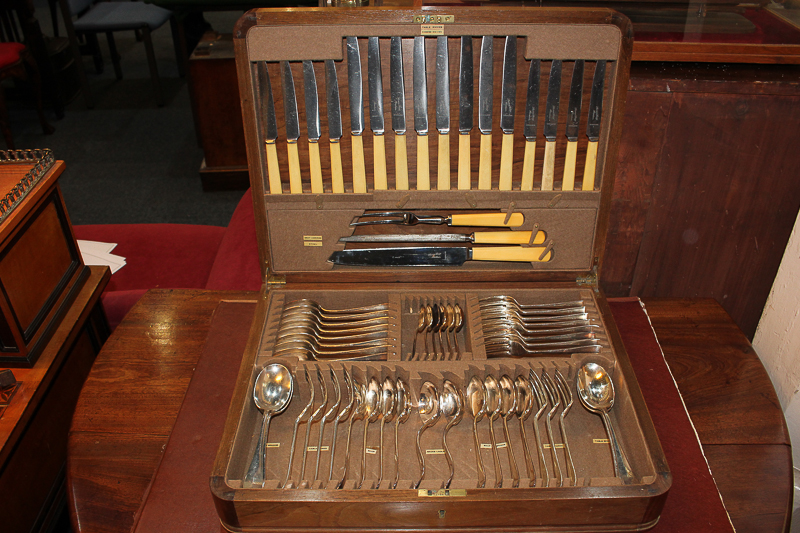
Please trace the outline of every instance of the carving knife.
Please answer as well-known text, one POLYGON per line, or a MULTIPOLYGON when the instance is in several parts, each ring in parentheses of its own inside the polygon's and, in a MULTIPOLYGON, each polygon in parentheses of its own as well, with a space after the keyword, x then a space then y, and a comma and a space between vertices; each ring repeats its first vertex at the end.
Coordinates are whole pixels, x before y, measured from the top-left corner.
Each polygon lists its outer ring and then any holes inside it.
POLYGON ((545 115, 544 135, 546 139, 542 183, 541 189, 549 191, 553 190, 555 160, 555 145, 557 133, 560 97, 562 64, 562 60, 553 60, 551 67, 548 85, 548 92, 546 104, 545 115))
POLYGON ((427 90, 425 44, 425 36, 416 36, 414 40, 413 61, 413 85, 414 107, 414 127, 417 134, 417 190, 430 190, 428 127, 427 102, 427 90))
POLYGON ((260 114, 261 124, 265 145, 266 159, 270 194, 282 194, 282 188, 276 143, 278 134, 273 95, 266 62, 258 62, 256 66, 258 83, 260 94, 260 114))
POLYGON ((323 187, 321 166, 319 148, 319 140, 321 136, 320 129, 320 119, 318 103, 318 93, 316 81, 316 77, 312 61, 305 60, 303 64, 305 108, 308 136, 309 160, 311 184, 311 192, 315 194, 320 194, 324 192, 323 187))
POLYGON ((515 211, 509 215, 501 212, 489 213, 471 213, 451 214, 446 216, 418 214, 408 211, 388 211, 386 212, 374 212, 366 213, 355 218, 350 226, 393 224, 411 226, 419 224, 428 224, 437 225, 446 224, 450 226, 475 226, 498 227, 520 227, 524 222, 524 214, 515 211), (363 218, 376 218, 378 217, 389 217, 389 220, 359 220, 363 218))
POLYGON ((363 87, 359 44, 356 37, 346 37, 348 72, 348 80, 351 126, 353 179, 353 189, 355 193, 366 193, 366 174, 362 135, 364 128, 363 87))
POLYGON ((525 120, 523 134, 526 140, 521 183, 521 190, 525 190, 529 191, 533 189, 534 168, 540 91, 540 80, 541 60, 535 59, 530 62, 526 100, 525 120))
POLYGON ((553 255, 552 251, 544 247, 501 246, 475 247, 443 247, 432 246, 424 247, 375 248, 345 250, 333 252, 328 261, 338 265, 365 266, 460 266, 468 260, 483 261, 526 262, 543 262, 551 260, 553 255))
POLYGON ((325 60, 326 84, 326 94, 328 125, 330 145, 332 184, 332 193, 344 193, 344 187, 341 154, 341 148, 340 141, 343 135, 341 116, 341 111, 338 84, 338 79, 335 64, 333 60, 325 60))
MULTIPOLYGON (((438 233, 430 234, 388 234, 356 235, 340 238, 338 242, 349 243, 374 242, 378 243, 385 242, 446 242, 450 243, 461 242, 467 242, 475 244, 529 244, 531 236, 531 231, 495 231, 491 232, 476 232, 468 234, 442 234, 438 233)), ((545 232, 539 230, 531 244, 543 244, 546 239, 545 232)))
POLYGON ((437 36, 436 66, 436 126, 439 134, 438 141, 438 159, 437 190, 450 190, 450 156, 449 141, 450 119, 450 87, 448 41, 447 36, 437 36))
POLYGON ((370 127, 373 133, 374 186, 376 190, 387 190, 387 178, 385 148, 385 136, 383 100, 383 85, 379 44, 379 37, 368 37, 368 80, 370 115, 370 127))
POLYGON ((505 40, 501 94, 501 107, 500 126, 503 133, 499 180, 499 190, 512 190, 513 142, 517 73, 517 36, 507 36, 505 40))
POLYGON ((479 171, 478 188, 482 190, 491 190, 492 150, 492 139, 493 74, 493 36, 484 36, 482 39, 479 69, 479 80, 478 125, 481 135, 479 154, 479 171))
POLYGON ((461 36, 461 42, 459 76, 459 152, 458 175, 458 189, 467 190, 471 188, 471 155, 470 136, 473 125, 473 94, 474 90, 472 36, 461 36))
POLYGON ((390 46, 390 80, 391 98, 392 128, 395 134, 395 165, 396 169, 395 186, 397 190, 408 190, 408 170, 406 136, 406 116, 402 40, 400 36, 392 36, 390 46))
POLYGON ((601 60, 596 64, 591 91, 589 109, 589 114, 587 124, 587 136, 589 140, 587 147, 587 153, 582 186, 582 190, 587 191, 594 190, 598 144, 600 133, 600 128, 602 112, 603 91, 605 78, 606 60, 601 60))
POLYGON ((290 192, 293 194, 301 194, 303 191, 300 170, 298 146, 298 140, 300 136, 300 131, 296 96, 292 72, 288 61, 281 61, 281 77, 283 93, 283 100, 285 116, 285 126, 287 134, 287 143, 288 161, 290 184, 290 192))
POLYGON ((577 144, 579 132, 579 126, 583 93, 584 60, 576 60, 573 69, 568 105, 568 110, 566 126, 566 136, 568 140, 565 158, 564 172, 562 182, 562 190, 569 191, 574 190, 575 167, 577 152, 577 144))

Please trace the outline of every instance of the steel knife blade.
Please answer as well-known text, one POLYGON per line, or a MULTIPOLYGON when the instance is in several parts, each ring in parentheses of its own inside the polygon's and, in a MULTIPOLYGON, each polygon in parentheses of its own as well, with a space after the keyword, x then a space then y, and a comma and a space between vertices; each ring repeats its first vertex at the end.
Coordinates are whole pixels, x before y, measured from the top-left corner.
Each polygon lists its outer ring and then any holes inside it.
POLYGON ((266 62, 261 61, 255 64, 256 71, 259 107, 261 128, 265 146, 266 163, 270 194, 282 194, 282 188, 276 143, 278 134, 274 100, 266 62))
POLYGON ((397 190, 408 190, 408 172, 406 138, 406 110, 402 42, 402 38, 398 36, 392 36, 390 44, 390 82, 391 98, 392 128, 395 134, 395 186, 397 190))
POLYGON ((416 36, 414 40, 413 61, 413 85, 414 107, 414 127, 417 134, 417 190, 430 190, 428 137, 427 78, 425 40, 425 36, 416 36))
POLYGON ((499 231, 477 232, 466 234, 459 233, 451 234, 434 233, 430 234, 374 234, 349 236, 340 238, 338 242, 349 243, 361 243, 406 242, 410 243, 419 242, 446 242, 450 243, 465 242, 481 244, 542 244, 546 239, 545 232, 539 230, 532 243, 530 242, 531 236, 531 231, 499 231))
POLYGON ((482 39, 479 69, 478 125, 481 135, 479 158, 479 173, 478 188, 482 190, 491 190, 491 144, 493 109, 493 37, 485 35, 482 39))
POLYGON ((368 63, 368 80, 370 115, 370 127, 373 133, 374 186, 376 190, 387 190, 387 178, 385 148, 385 131, 383 97, 383 84, 380 53, 380 43, 378 37, 369 37, 367 53, 368 63))
POLYGON ((499 181, 499 190, 512 190, 513 143, 513 138, 515 114, 517 71, 517 36, 507 36, 505 40, 501 92, 501 105, 500 126, 503 133, 499 181))
POLYGON ((559 110, 561 84, 562 60, 553 60, 551 67, 548 85, 548 92, 545 111, 545 116, 544 135, 546 140, 542 184, 542 190, 553 190, 555 159, 555 145, 557 133, 559 110))
POLYGON ((337 265, 364 266, 458 266, 469 260, 514 262, 536 262, 552 260, 553 252, 544 247, 524 247, 520 246, 496 247, 484 247, 432 246, 430 247, 409 247, 352 249, 333 252, 328 261, 337 265))
POLYGON ((287 139, 288 162, 290 182, 290 191, 293 195, 303 193, 299 160, 298 141, 300 134, 300 130, 295 89, 291 67, 289 61, 281 61, 281 77, 283 93, 284 117, 287 139))
POLYGON ((447 36, 438 36, 437 41, 436 64, 436 126, 439 134, 438 141, 438 159, 437 190, 450 190, 450 157, 449 142, 450 120, 450 85, 448 40, 447 36))
POLYGON ((353 175, 353 189, 355 193, 366 193, 366 172, 363 147, 364 114, 363 87, 360 51, 357 37, 347 36, 346 41, 348 72, 348 86, 350 109, 353 175))
POLYGON ((305 110, 308 136, 309 159, 311 183, 311 192, 317 194, 323 193, 323 187, 321 165, 319 150, 319 140, 321 136, 320 129, 320 121, 318 97, 318 92, 314 67, 311 61, 305 60, 303 63, 305 110))
POLYGON ((595 67, 590 98, 589 111, 587 123, 587 136, 589 140, 583 178, 582 190, 587 191, 594 190, 598 144, 600 135, 600 131, 604 85, 606 68, 606 60, 599 60, 595 67))
POLYGON ((467 190, 471 188, 471 157, 470 134, 474 124, 473 111, 473 99, 474 85, 472 36, 462 36, 460 43, 459 88, 459 153, 458 176, 458 189, 467 190))
POLYGON ((344 193, 343 173, 342 168, 340 140, 343 134, 342 128, 340 99, 339 94, 338 79, 335 64, 333 60, 325 60, 326 86, 326 95, 328 126, 331 159, 332 189, 332 193, 344 193))
POLYGON ((526 98, 525 121, 523 130, 523 134, 526 140, 521 185, 521 190, 532 190, 533 186, 536 142, 540 92, 541 59, 533 59, 530 63, 528 77, 528 81, 526 98))
POLYGON ((570 87, 566 127, 566 136, 568 140, 565 158, 564 174, 562 180, 562 190, 569 191, 574 190, 575 168, 577 152, 577 144, 579 132, 579 127, 583 94, 584 60, 576 60, 573 68, 572 79, 570 87))

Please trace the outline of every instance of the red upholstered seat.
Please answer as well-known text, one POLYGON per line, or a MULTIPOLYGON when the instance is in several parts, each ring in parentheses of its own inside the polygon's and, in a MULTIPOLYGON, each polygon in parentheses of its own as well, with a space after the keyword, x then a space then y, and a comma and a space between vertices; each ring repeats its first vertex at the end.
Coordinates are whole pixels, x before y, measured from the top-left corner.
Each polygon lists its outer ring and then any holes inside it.
POLYGON ((113 275, 103 295, 103 303, 109 323, 113 329, 147 290, 153 288, 233 290, 259 290, 262 281, 260 271, 251 196, 249 190, 240 201, 227 227, 181 224, 141 224, 75 225, 74 230, 77 239, 119 243, 112 253, 125 257, 127 264, 113 275))
POLYGON ((25 48, 24 44, 16 42, 2 42, 0 45, 0 68, 3 68, 20 60, 21 56, 20 55, 25 48))

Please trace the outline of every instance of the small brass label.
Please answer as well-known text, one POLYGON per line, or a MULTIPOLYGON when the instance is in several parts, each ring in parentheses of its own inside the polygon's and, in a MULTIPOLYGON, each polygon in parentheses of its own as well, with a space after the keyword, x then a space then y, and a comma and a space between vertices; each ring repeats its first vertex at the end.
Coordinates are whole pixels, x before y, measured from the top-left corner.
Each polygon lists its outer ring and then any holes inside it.
POLYGON ((597 439, 593 439, 593 443, 596 444, 608 444, 610 443, 609 439, 603 438, 595 438, 597 439))
POLYGON ((466 489, 444 489, 432 490, 418 489, 418 497, 465 497, 467 493, 466 489))
POLYGON ((444 455, 445 453, 443 449, 427 449, 426 452, 427 455, 444 455))
MULTIPOLYGON (((556 443, 555 446, 556 449, 563 449, 564 447, 564 445, 560 443, 556 443)), ((546 449, 550 449, 551 447, 552 446, 548 443, 549 444, 545 444, 542 446, 546 449)))
POLYGON ((492 445, 487 443, 482 443, 480 446, 481 449, 492 449, 492 445))
MULTIPOLYGON (((309 446, 307 449, 307 451, 312 452, 316 452, 317 450, 317 446, 309 446)), ((323 446, 319 449, 323 452, 329 451, 329 447, 327 446, 323 446)))
POLYGON ((303 238, 304 241, 322 241, 323 237, 320 235, 304 235, 303 238))
POLYGON ((377 454, 377 449, 371 448, 366 448, 366 453, 369 454, 373 455, 377 454))
POLYGON ((280 447, 280 443, 279 442, 276 442, 272 443, 267 443, 266 447, 269 448, 278 448, 280 447))
POLYGON ((444 26, 440 24, 421 24, 421 36, 439 36, 444 35, 444 26))
POLYGON ((453 23, 455 19, 454 15, 446 15, 431 14, 427 15, 415 15, 413 21, 414 23, 425 24, 434 24, 453 23))
POLYGON ((507 443, 503 442, 497 443, 497 446, 495 446, 499 449, 502 449, 507 447, 507 443))
POLYGON ((323 244, 320 242, 310 241, 306 241, 308 242, 304 242, 304 246, 309 247, 322 247, 323 244))

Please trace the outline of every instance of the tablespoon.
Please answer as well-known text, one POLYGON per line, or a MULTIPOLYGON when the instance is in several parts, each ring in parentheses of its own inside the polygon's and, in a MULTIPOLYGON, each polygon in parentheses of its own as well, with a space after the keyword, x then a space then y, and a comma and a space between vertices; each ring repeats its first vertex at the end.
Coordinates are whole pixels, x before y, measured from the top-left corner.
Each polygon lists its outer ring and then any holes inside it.
POLYGON ((453 333, 453 339, 455 347, 456 354, 455 359, 458 360, 460 359, 460 351, 457 339, 457 335, 463 327, 464 323, 463 314, 463 310, 459 304, 454 304, 455 316, 455 327, 453 333))
POLYGON ((336 488, 341 489, 344 485, 349 468, 350 456, 350 445, 353 422, 363 419, 365 414, 364 403, 365 388, 354 379, 352 385, 353 403, 353 412, 348 425, 347 441, 345 455, 345 462, 343 475, 336 488))
POLYGON ((439 310, 438 304, 434 304, 430 306, 432 315, 431 322, 431 328, 430 328, 433 357, 434 361, 438 359, 438 354, 436 346, 436 338, 435 334, 440 331, 442 320, 439 310))
POLYGON ((473 376, 468 385, 466 393, 467 397, 467 407, 473 419, 473 429, 475 450, 478 478, 477 488, 484 488, 486 479, 484 468, 480 452, 480 444, 477 429, 477 424, 483 417, 486 413, 485 390, 483 382, 477 376, 473 376))
POLYGON ((452 345, 450 341, 450 333, 456 328, 456 319, 454 307, 449 302, 445 306, 445 310, 446 322, 444 328, 445 334, 445 338, 448 348, 448 354, 447 359, 452 360, 455 356, 452 345))
POLYGON ((286 488, 290 480, 297 433, 299 425, 302 419, 312 407, 314 400, 314 386, 308 373, 308 369, 304 367, 304 370, 306 381, 309 386, 311 392, 309 402, 297 417, 295 421, 291 442, 289 459, 286 477, 282 487, 286 488))
POLYGON ((515 390, 514 383, 508 375, 503 375, 499 381, 500 391, 500 400, 501 406, 500 415, 502 416, 505 439, 506 439, 506 447, 508 454, 508 459, 512 477, 512 487, 515 488, 519 486, 520 477, 513 451, 510 435, 508 428, 508 419, 515 414, 516 395, 515 390))
POLYGON ((331 449, 328 481, 332 480, 332 473, 334 464, 337 439, 337 432, 339 423, 345 421, 350 415, 353 409, 355 395, 353 391, 353 382, 347 370, 343 368, 344 379, 345 383, 345 389, 348 393, 349 399, 348 403, 338 415, 334 421, 333 428, 333 432, 331 449))
POLYGON ((293 393, 293 378, 289 370, 282 364, 273 363, 264 367, 259 373, 256 379, 253 394, 254 403, 263 414, 260 455, 261 461, 262 487, 266 478, 266 462, 267 442, 271 417, 282 413, 290 403, 293 393))
POLYGON ((403 379, 398 376, 396 386, 396 403, 397 417, 395 423, 395 466, 396 464, 394 481, 391 488, 396 488, 399 478, 399 445, 398 436, 399 424, 406 422, 410 415, 413 405, 408 387, 403 379))
POLYGON ((381 416, 381 412, 379 406, 381 394, 381 388, 380 384, 376 378, 372 377, 367 384, 364 399, 365 422, 364 426, 361 467, 360 480, 356 488, 360 489, 365 478, 367 449, 367 437, 369 424, 375 422, 381 416))
POLYGON ((463 394, 460 389, 453 384, 450 380, 445 379, 441 396, 441 410, 443 415, 448 421, 445 427, 442 438, 443 446, 449 468, 449 477, 441 488, 449 488, 454 476, 454 465, 451 453, 447 444, 447 435, 450 429, 461 421, 463 417, 465 400, 463 394))
MULTIPOLYGON (((426 328, 423 337, 426 355, 425 356, 425 360, 428 360, 430 356, 427 340, 427 333, 432 332, 434 324, 433 310, 431 305, 425 305, 425 316, 426 328)), ((431 333, 431 339, 433 343, 433 336, 431 333)), ((435 351, 435 344, 434 346, 434 353, 435 351)))
MULTIPOLYGON (((317 378, 322 394, 322 400, 318 408, 314 410, 311 416, 307 422, 307 427, 304 441, 302 459, 300 478, 299 480, 301 484, 305 479, 305 473, 308 445, 311 427, 313 423, 322 418, 326 408, 328 399, 327 389, 319 367, 317 367, 317 378)), ((312 395, 313 393, 313 384, 312 386, 312 395)))
POLYGON ((560 417, 560 424, 562 439, 564 445, 565 455, 567 462, 567 472, 570 477, 573 486, 575 486, 577 478, 568 442, 568 438, 565 425, 565 417, 569 412, 573 404, 573 398, 572 393, 565 379, 557 367, 554 374, 556 386, 562 398, 563 408, 560 417))
POLYGON ((421 438, 424 431, 436 424, 441 414, 438 390, 433 383, 427 381, 422 384, 418 405, 419 414, 423 423, 417 433, 416 441, 417 447, 417 453, 420 466, 420 479, 415 483, 414 488, 418 489, 423 480, 425 475, 425 464, 421 446, 421 438))
POLYGON ((552 407, 545 420, 548 435, 551 445, 551 453, 554 465, 554 474, 557 474, 559 487, 563 486, 563 475, 559 459, 552 429, 552 420, 561 404, 560 397, 551 379, 545 370, 546 369, 542 369, 542 382, 552 407))
POLYGON ((499 383, 491 374, 485 378, 484 383, 486 398, 486 414, 489 419, 491 444, 492 448, 496 477, 495 488, 502 488, 503 474, 499 459, 495 435, 493 426, 493 422, 499 417, 502 406, 500 399, 499 383))
POLYGON ((611 445, 615 474, 626 484, 632 483, 635 479, 632 470, 616 436, 611 420, 608 413, 614 405, 615 393, 613 383, 609 375, 601 365, 592 362, 582 365, 577 374, 577 385, 578 395, 582 403, 588 410, 601 416, 611 445))
POLYGON ((536 481, 536 477, 535 470, 530 452, 524 423, 529 417, 534 407, 534 400, 532 386, 528 379, 523 375, 518 375, 515 380, 515 386, 516 404, 515 409, 520 427, 520 435, 523 445, 523 450, 530 487, 535 487, 536 481))
POLYGON ((341 389, 339 384, 338 377, 331 367, 330 373, 334 386, 336 397, 334 403, 328 411, 323 416, 320 422, 319 435, 317 449, 317 456, 314 477, 315 482, 318 478, 321 452, 323 441, 325 422, 337 414, 341 401, 341 389))
POLYGON ((381 416, 380 427, 380 462, 379 477, 375 488, 379 488, 383 478, 383 458, 384 426, 386 422, 390 422, 394 416, 395 408, 395 386, 394 381, 387 376, 382 384, 379 406, 381 416))

